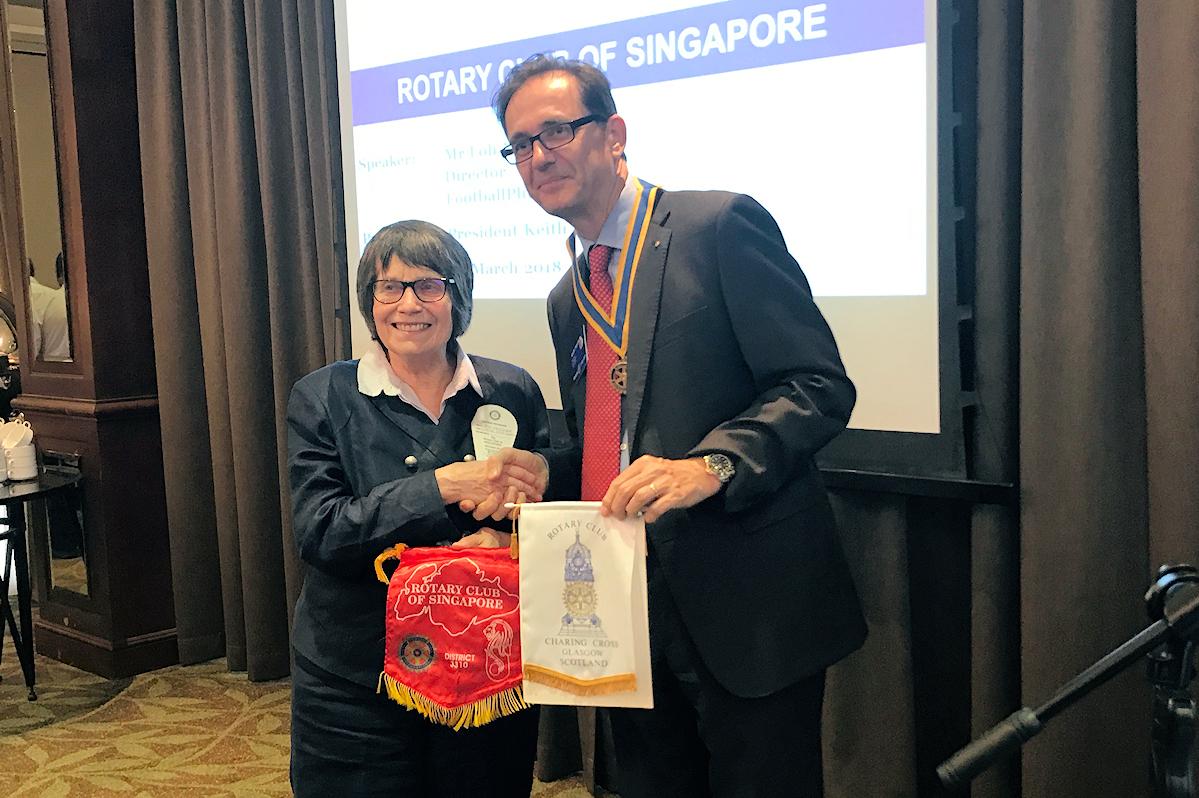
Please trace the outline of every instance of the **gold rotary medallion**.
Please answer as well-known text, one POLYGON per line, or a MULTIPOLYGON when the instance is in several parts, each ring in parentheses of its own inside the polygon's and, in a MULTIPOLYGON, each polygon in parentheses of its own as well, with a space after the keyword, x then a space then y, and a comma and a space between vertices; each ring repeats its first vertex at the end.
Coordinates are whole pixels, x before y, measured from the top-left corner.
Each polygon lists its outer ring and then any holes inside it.
POLYGON ((570 614, 576 617, 592 615, 596 607, 596 598, 593 584, 586 582, 569 582, 565 585, 563 599, 565 607, 570 614))
POLYGON ((627 388, 627 362, 624 358, 620 358, 611 366, 609 377, 610 383, 615 391, 622 396, 626 394, 627 388))

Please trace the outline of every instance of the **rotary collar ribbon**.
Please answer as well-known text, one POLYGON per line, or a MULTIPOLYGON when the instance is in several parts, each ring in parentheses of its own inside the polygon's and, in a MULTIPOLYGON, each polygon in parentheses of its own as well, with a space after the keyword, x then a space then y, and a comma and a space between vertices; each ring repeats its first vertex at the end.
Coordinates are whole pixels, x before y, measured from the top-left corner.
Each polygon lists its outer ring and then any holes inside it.
POLYGON ((628 343, 629 311, 635 275, 652 220, 652 213, 659 191, 658 187, 630 176, 637 186, 634 206, 620 252, 621 261, 615 273, 611 308, 601 307, 584 283, 575 253, 575 238, 573 233, 566 244, 571 257, 575 298, 585 320, 620 357, 624 359, 628 343))

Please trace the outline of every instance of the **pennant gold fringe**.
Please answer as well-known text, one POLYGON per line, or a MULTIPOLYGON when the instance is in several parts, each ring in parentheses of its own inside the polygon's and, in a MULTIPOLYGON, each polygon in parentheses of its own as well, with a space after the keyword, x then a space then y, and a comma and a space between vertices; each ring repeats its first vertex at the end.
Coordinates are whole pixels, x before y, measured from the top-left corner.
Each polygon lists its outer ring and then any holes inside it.
POLYGON ((525 663, 523 667, 524 679, 577 695, 606 695, 636 691, 636 677, 634 673, 620 674, 588 680, 575 677, 535 664, 525 663))
POLYGON ((522 686, 518 685, 483 699, 453 708, 444 707, 425 696, 398 682, 383 671, 380 675, 377 692, 381 693, 386 689, 387 695, 396 702, 418 713, 433 722, 451 727, 456 731, 466 728, 480 727, 494 720, 512 715, 530 707, 524 700, 522 686))

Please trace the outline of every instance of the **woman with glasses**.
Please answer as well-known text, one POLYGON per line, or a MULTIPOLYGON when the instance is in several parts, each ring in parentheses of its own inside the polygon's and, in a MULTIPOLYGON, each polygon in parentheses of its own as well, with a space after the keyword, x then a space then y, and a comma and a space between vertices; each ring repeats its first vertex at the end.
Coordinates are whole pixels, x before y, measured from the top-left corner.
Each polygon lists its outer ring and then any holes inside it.
POLYGON ((550 447, 546 410, 538 387, 526 371, 502 362, 466 355, 457 341, 472 317, 473 268, 469 256, 454 238, 434 224, 403 220, 381 229, 366 246, 357 270, 358 304, 373 338, 361 360, 337 362, 310 374, 295 385, 288 406, 289 469, 297 548, 307 567, 294 618, 291 781, 296 795, 526 796, 530 793, 537 718, 528 710, 475 729, 457 731, 433 723, 376 692, 383 661, 386 587, 374 577, 373 558, 392 545, 507 546, 504 502, 543 499, 549 477, 545 459, 531 451, 550 447), (504 407, 516 420, 514 444, 486 459, 475 459, 471 426, 477 411, 486 404, 504 407))

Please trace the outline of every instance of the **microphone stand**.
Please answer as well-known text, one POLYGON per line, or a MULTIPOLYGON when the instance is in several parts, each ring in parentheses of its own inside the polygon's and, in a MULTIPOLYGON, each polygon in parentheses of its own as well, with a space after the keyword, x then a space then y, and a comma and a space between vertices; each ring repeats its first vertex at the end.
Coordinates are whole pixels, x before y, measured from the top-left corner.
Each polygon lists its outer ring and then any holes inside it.
POLYGON ((1076 676, 1038 710, 1023 707, 943 762, 936 770, 943 785, 951 789, 963 786, 998 759, 1011 754, 1040 731, 1050 719, 1151 651, 1148 676, 1154 691, 1152 738, 1155 798, 1199 798, 1194 773, 1193 753, 1196 729, 1196 710, 1189 686, 1195 675, 1195 655, 1199 634, 1199 570, 1189 565, 1163 566, 1144 598, 1152 624, 1076 676))

